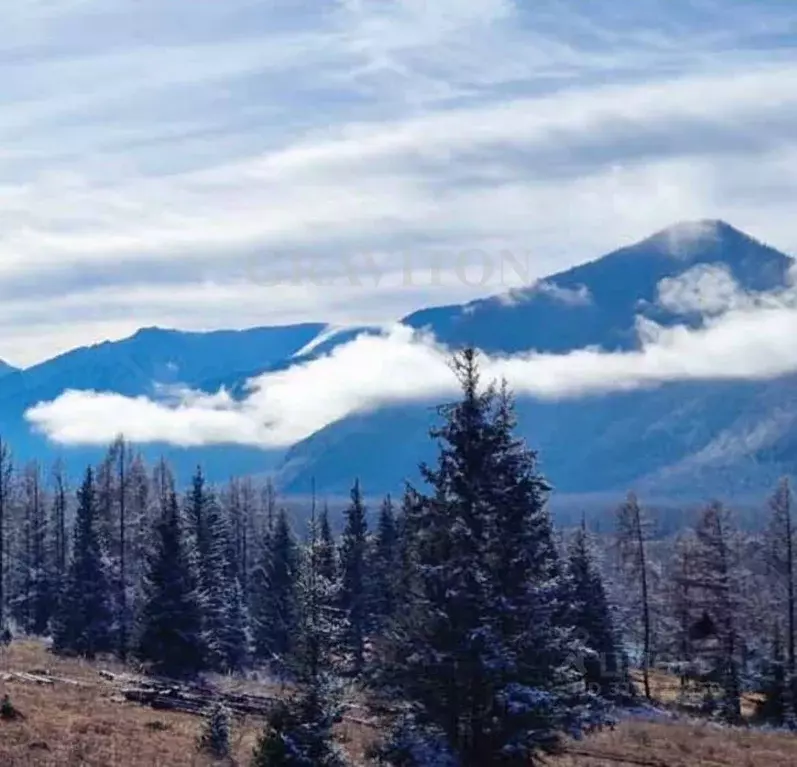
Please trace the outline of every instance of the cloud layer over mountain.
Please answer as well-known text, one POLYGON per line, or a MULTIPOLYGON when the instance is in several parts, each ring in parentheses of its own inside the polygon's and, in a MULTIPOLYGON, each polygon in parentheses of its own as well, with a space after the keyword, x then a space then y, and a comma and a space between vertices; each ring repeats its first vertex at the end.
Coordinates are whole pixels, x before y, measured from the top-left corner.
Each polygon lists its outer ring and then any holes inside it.
MULTIPOLYGON (((224 390, 214 395, 173 390, 161 401, 97 392, 68 391, 54 401, 39 404, 27 412, 28 421, 55 441, 68 444, 105 444, 121 432, 135 442, 165 442, 182 446, 227 443, 263 446, 287 446, 348 415, 396 402, 436 399, 454 394, 457 386, 449 366, 451 352, 429 336, 398 325, 382 336, 362 335, 319 358, 250 380, 248 395, 236 402, 224 390)), ((703 314, 704 322, 697 328, 680 322, 666 327, 640 316, 637 325, 639 348, 626 353, 587 348, 559 355, 531 353, 506 357, 484 357, 483 370, 486 379, 506 378, 516 393, 543 399, 572 398, 655 385, 672 381, 766 379, 797 371, 797 288, 794 283, 782 290, 765 293, 744 293, 723 268, 698 266, 659 284, 659 304, 679 314, 703 314)))
POLYGON ((511 285, 465 283, 455 268, 462 254, 521 254, 537 278, 682 218, 725 218, 789 251, 797 251, 797 236, 791 224, 797 194, 793 169, 797 151, 796 6, 774 0, 645 0, 620 6, 615 1, 425 0, 337 0, 324 6, 302 0, 204 2, 140 0, 23 1, 6 10, 0 54, 6 76, 0 104, 0 356, 24 365, 76 345, 126 335, 144 324, 201 329, 315 320, 343 323, 390 321, 421 305, 463 300, 511 285), (408 258, 418 279, 405 280, 408 258), (432 264, 442 277, 432 285, 432 264))

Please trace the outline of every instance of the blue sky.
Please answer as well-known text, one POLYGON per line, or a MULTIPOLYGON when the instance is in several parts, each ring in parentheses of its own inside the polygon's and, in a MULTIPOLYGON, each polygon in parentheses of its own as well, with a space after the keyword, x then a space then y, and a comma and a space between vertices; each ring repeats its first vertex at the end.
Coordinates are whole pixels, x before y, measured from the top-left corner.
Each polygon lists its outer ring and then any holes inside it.
POLYGON ((127 335, 140 326, 235 327, 309 320, 350 323, 392 320, 421 305, 467 299, 512 285, 463 284, 456 264, 515 252, 538 277, 587 259, 682 219, 722 218, 787 251, 797 252, 797 48, 797 3, 747 0, 534 0, 385 0, 325 2, 294 0, 19 0, 4 10, 0 58, 0 356, 22 366, 80 344, 127 335), (443 278, 430 285, 430 264, 438 264, 443 278), (412 263, 414 285, 406 284, 407 263, 412 263))

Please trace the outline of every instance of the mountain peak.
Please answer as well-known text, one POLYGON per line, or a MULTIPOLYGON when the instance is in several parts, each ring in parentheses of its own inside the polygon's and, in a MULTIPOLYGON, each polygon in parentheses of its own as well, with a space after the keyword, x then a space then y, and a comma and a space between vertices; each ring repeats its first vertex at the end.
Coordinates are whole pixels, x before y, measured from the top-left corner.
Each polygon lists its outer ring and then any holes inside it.
POLYGON ((724 241, 740 238, 751 239, 722 220, 707 219, 678 222, 656 233, 639 243, 639 249, 652 247, 677 259, 686 259, 692 256, 697 252, 707 249, 714 249, 724 241))

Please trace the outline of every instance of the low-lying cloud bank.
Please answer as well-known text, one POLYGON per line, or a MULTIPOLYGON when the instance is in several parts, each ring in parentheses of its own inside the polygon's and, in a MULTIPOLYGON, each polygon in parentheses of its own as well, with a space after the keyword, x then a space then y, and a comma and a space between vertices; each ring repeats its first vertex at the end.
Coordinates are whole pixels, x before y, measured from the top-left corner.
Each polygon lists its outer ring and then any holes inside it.
MULTIPOLYGON (((25 413, 30 424, 61 444, 105 444, 122 432, 135 443, 165 442, 184 447, 228 443, 266 447, 288 446, 341 418, 391 403, 445 398, 456 392, 456 382, 449 366, 451 351, 428 335, 397 325, 380 336, 363 335, 320 358, 250 380, 246 397, 237 402, 225 390, 212 395, 186 391, 162 401, 91 391, 68 391, 53 401, 39 403, 25 413)), ((793 288, 776 293, 753 295, 733 292, 725 279, 695 273, 699 292, 670 284, 660 294, 660 303, 681 304, 686 312, 701 304, 707 318, 701 329, 691 329, 684 324, 665 328, 641 317, 638 322, 640 349, 629 352, 607 352, 593 347, 564 354, 527 353, 510 357, 484 356, 482 362, 485 379, 505 377, 517 394, 552 400, 623 391, 675 381, 702 380, 751 380, 772 378, 797 371, 797 291, 793 288), (710 293, 720 294, 723 313, 710 293)))

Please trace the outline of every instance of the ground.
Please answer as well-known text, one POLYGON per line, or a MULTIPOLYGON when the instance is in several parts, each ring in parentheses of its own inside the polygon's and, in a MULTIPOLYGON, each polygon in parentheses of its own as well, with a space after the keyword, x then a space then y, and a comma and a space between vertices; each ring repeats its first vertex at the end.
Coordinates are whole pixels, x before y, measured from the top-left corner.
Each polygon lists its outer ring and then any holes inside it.
MULTIPOLYGON (((54 657, 39 641, 16 641, 0 652, 0 696, 6 695, 24 718, 11 721, 0 720, 0 767, 176 767, 209 765, 213 763, 195 750, 202 719, 192 715, 153 710, 127 701, 119 694, 124 682, 102 676, 100 670, 120 674, 126 670, 112 662, 88 662, 54 657), (52 684, 39 684, 23 675, 45 672, 56 681, 52 684)), ((730 729, 699 721, 649 721, 633 720, 568 747, 570 753, 547 761, 553 767, 608 767, 622 764, 655 767, 797 767, 797 737, 742 728, 730 729)), ((233 726, 234 766, 247 767, 262 722, 253 718, 236 719, 233 726)), ((338 734, 356 764, 364 765, 363 752, 376 733, 356 720, 344 722, 338 734)), ((663 676, 655 680, 654 691, 666 702, 673 684, 663 676)), ((255 692, 260 683, 230 681, 226 683, 255 692)))

